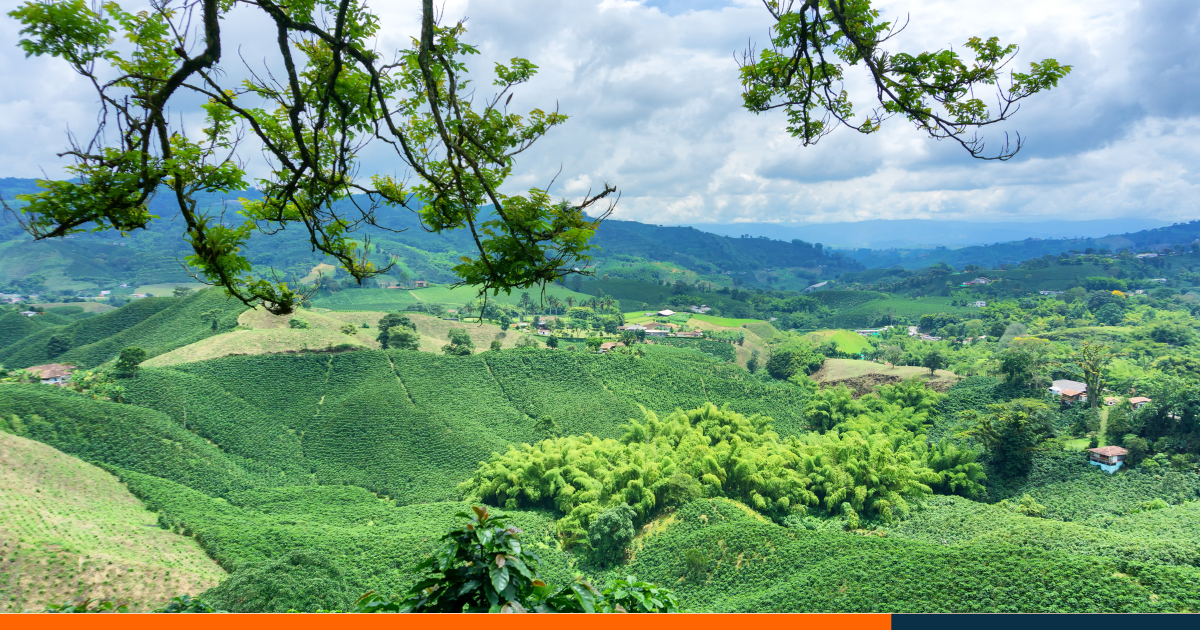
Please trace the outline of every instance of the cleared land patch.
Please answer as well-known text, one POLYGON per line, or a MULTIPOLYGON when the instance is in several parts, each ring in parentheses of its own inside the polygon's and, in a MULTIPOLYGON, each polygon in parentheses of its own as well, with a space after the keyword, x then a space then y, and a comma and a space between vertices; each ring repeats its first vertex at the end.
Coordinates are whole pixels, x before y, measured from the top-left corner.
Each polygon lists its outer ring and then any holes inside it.
POLYGON ((191 289, 196 292, 210 287, 201 283, 180 282, 178 283, 162 283, 143 285, 136 287, 132 292, 136 294, 144 294, 148 293, 156 297, 172 297, 175 287, 182 287, 191 289))
MULTIPOLYGON (((377 323, 387 313, 374 311, 327 311, 323 309, 305 310, 278 317, 258 308, 246 311, 238 317, 239 329, 209 338, 148 360, 143 365, 150 367, 162 367, 228 356, 308 352, 341 352, 365 349, 379 349, 377 323), (289 322, 294 319, 306 322, 308 328, 292 328, 289 322), (346 334, 342 328, 350 324, 355 334, 346 334)), ((502 348, 513 348, 522 335, 514 330, 502 331, 499 325, 449 321, 417 313, 403 313, 413 321, 421 338, 420 351, 438 353, 449 341, 449 330, 454 327, 466 330, 474 342, 477 352, 489 350, 492 340, 500 340, 502 348)), ((543 345, 545 337, 538 337, 543 345)))
POLYGON ((835 343, 839 352, 851 354, 859 354, 871 348, 870 343, 862 336, 852 331, 844 330, 826 330, 810 333, 806 336, 821 344, 831 342, 835 343))
POLYGON ((304 284, 308 284, 314 282, 320 277, 333 278, 337 271, 337 267, 327 263, 319 263, 310 270, 309 274, 302 278, 299 282, 304 284))
POLYGON ((944 391, 960 380, 958 376, 947 370, 938 370, 932 378, 927 368, 911 366, 891 366, 869 361, 846 359, 826 359, 822 368, 812 375, 813 379, 822 384, 831 386, 843 384, 855 391, 858 396, 874 390, 878 386, 902 381, 915 376, 927 382, 929 386, 938 391, 944 391))
POLYGON ((215 585, 225 574, 194 540, 159 528, 156 514, 145 509, 113 475, 42 443, 0 432, 0 544, 0 612, 36 609, 77 597, 114 598, 129 604, 131 610, 148 610, 181 593, 196 594, 215 585))
POLYGON ((117 308, 106 303, 88 301, 86 302, 50 303, 40 303, 30 305, 33 307, 40 307, 53 313, 52 309, 68 306, 77 306, 82 308, 84 312, 97 313, 102 313, 114 310, 117 308))
POLYGON ((694 314, 691 318, 710 323, 715 325, 727 327, 740 327, 745 324, 756 323, 761 323, 763 320, 753 319, 742 319, 718 317, 702 314, 694 314))

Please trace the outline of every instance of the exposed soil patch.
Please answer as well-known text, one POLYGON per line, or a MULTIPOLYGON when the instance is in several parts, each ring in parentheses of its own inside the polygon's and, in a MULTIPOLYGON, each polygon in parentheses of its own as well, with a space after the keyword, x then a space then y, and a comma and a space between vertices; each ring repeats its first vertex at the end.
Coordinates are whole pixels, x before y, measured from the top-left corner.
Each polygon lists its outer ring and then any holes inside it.
MULTIPOLYGON (((836 387, 840 385, 844 386, 852 391, 852 396, 856 399, 873 392, 881 386, 899 383, 906 379, 896 375, 875 373, 852 378, 829 381, 820 381, 827 387, 836 387)), ((946 392, 954 383, 946 380, 931 380, 927 377, 921 377, 926 386, 940 393, 946 392)))

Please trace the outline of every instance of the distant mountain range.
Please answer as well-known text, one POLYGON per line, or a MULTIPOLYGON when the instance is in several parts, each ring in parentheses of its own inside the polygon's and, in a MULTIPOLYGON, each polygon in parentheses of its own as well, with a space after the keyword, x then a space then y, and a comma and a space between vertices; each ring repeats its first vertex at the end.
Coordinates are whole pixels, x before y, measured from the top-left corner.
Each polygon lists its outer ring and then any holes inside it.
POLYGON ((922 220, 871 220, 856 222, 818 223, 774 223, 690 224, 696 229, 715 234, 734 237, 763 237, 787 241, 798 239, 838 249, 934 249, 938 247, 956 248, 1023 240, 1028 238, 1055 239, 1097 238, 1117 234, 1136 232, 1166 226, 1168 222, 1148 218, 1132 217, 1127 218, 1075 221, 1015 222, 985 222, 922 220))

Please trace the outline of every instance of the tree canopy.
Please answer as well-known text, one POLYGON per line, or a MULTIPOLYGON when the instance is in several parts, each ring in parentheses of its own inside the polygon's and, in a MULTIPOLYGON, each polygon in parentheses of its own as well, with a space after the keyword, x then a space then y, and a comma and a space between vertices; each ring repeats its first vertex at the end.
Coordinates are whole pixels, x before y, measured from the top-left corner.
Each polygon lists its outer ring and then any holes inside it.
POLYGON ((975 56, 969 65, 954 49, 913 54, 888 52, 883 46, 905 26, 882 20, 870 0, 763 0, 775 23, 771 30, 771 46, 758 53, 746 51, 740 64, 744 107, 757 113, 783 108, 788 118, 788 131, 806 146, 818 142, 840 124, 866 134, 877 132, 888 118, 900 115, 933 138, 955 140, 975 158, 1006 160, 1014 156, 1024 141, 1018 133, 1014 143, 1006 139, 1000 150, 989 156, 978 130, 1011 118, 1019 108, 1019 101, 1054 87, 1073 69, 1052 59, 1031 63, 1028 73, 1011 72, 1004 87, 1002 69, 1011 62, 1017 51, 1017 45, 1000 43, 999 38, 970 37, 963 46, 975 56), (864 65, 875 92, 876 105, 866 114, 858 114, 845 88, 846 66, 864 65), (991 109, 976 92, 983 89, 995 89, 996 107, 991 109))
MULTIPOLYGON (((201 0, 152 3, 149 9, 132 13, 113 0, 94 7, 83 0, 29 1, 8 14, 22 23, 20 46, 27 55, 59 57, 92 86, 99 104, 97 129, 89 139, 70 137, 68 181, 39 180, 42 192, 20 195, 23 227, 37 240, 87 231, 145 229, 156 218, 149 206, 154 195, 169 195, 185 226, 183 237, 193 249, 186 261, 195 278, 222 287, 244 303, 287 315, 306 297, 300 288, 252 266, 244 251, 253 233, 273 234, 290 227, 304 231, 313 250, 331 256, 357 282, 389 271, 370 260, 371 239, 353 237, 359 227, 376 226, 377 209, 405 208, 417 213, 428 231, 468 230, 475 248, 452 268, 462 282, 493 293, 541 285, 586 268, 594 230, 613 210, 615 187, 608 184, 574 202, 551 200, 548 186, 510 195, 500 192, 519 155, 568 117, 534 108, 522 115, 509 111, 515 89, 535 76, 538 67, 523 57, 494 65, 493 94, 484 99, 467 74, 466 59, 480 50, 465 41, 465 22, 438 24, 432 0, 422 0, 420 35, 405 49, 387 53, 378 49, 381 21, 362 0, 201 0), (240 69, 230 63, 239 42, 221 25, 237 11, 253 12, 272 24, 273 56, 240 69), (198 203, 200 195, 239 195, 252 186, 257 194, 241 198, 238 219, 198 203), (364 173, 363 155, 369 145, 394 152, 393 174, 364 173), (199 134, 189 133, 178 113, 199 97, 205 123, 199 134), (253 166, 245 160, 255 150, 264 158, 253 166)), ((990 109, 975 90, 998 84, 1017 47, 972 36, 965 45, 976 57, 969 65, 954 50, 892 54, 881 47, 898 30, 865 0, 764 0, 774 20, 771 48, 744 56, 741 71, 745 107, 754 112, 785 109, 790 133, 811 145, 840 124, 871 134, 890 116, 901 115, 934 138, 956 140, 975 157, 1008 160, 1021 147, 1021 136, 989 158, 975 130, 1009 119, 1023 99, 1055 86, 1072 69, 1050 58, 1032 64, 1028 72, 1010 72, 1007 86, 996 87, 997 109, 990 109), (844 64, 867 67, 879 104, 859 120, 844 88, 844 64)))
POLYGON ((186 226, 184 237, 194 249, 186 261, 197 278, 219 286, 249 305, 261 303, 274 314, 288 314, 303 297, 297 287, 254 271, 243 250, 254 231, 270 234, 292 226, 305 231, 313 249, 333 257, 357 281, 389 271, 369 261, 370 240, 350 238, 355 229, 376 223, 376 209, 400 207, 415 211, 429 231, 468 229, 478 250, 453 268, 463 282, 493 292, 542 284, 583 267, 597 221, 583 213, 616 191, 611 185, 577 203, 553 203, 545 188, 509 195, 498 192, 518 156, 567 116, 534 108, 523 116, 508 110, 514 88, 534 77, 538 67, 521 57, 495 66, 494 96, 478 100, 466 74, 465 58, 479 51, 461 39, 466 31, 463 21, 449 26, 436 23, 432 0, 422 1, 422 32, 408 49, 385 54, 376 48, 381 22, 362 0, 205 0, 155 3, 136 14, 111 1, 93 9, 85 0, 55 2, 28 2, 9 14, 22 23, 20 46, 27 55, 59 57, 92 85, 99 102, 99 126, 89 140, 74 139, 62 155, 72 159, 69 181, 39 181, 45 191, 21 196, 24 227, 38 240, 92 230, 134 231, 158 218, 150 213, 149 199, 164 192, 171 195, 186 226), (228 65, 239 42, 222 25, 234 10, 253 11, 270 20, 278 54, 241 74, 228 65), (239 221, 197 205, 197 194, 245 192, 251 180, 242 145, 248 135, 265 157, 266 174, 251 181, 261 196, 242 198, 239 221), (407 171, 413 182, 380 173, 363 176, 360 155, 372 143, 394 151, 396 172, 407 171), (171 113, 197 97, 203 98, 204 129, 193 137, 171 113), (479 216, 487 203, 497 218, 479 216))

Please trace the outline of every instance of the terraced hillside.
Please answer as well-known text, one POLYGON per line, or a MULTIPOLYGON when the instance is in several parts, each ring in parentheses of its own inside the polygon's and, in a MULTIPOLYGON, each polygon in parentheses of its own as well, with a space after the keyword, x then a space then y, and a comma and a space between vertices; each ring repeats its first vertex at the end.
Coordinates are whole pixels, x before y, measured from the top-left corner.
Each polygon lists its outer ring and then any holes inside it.
MULTIPOLYGON (((1166 558, 1154 556, 1168 547, 1153 543, 1154 526, 1144 522, 1135 534, 1113 535, 1100 530, 1012 514, 1004 508, 939 497, 934 507, 893 531, 846 533, 819 529, 781 527, 740 504, 722 499, 696 501, 644 528, 629 564, 618 570, 660 583, 669 583, 681 595, 681 605, 696 611, 743 612, 1001 612, 1073 610, 1146 611, 1200 610, 1200 593, 1193 587, 1200 574, 1194 563, 1195 542, 1187 542, 1188 552, 1166 558), (953 535, 958 520, 973 512, 988 514, 987 523, 975 522, 974 538, 953 535), (945 518, 945 527, 929 525, 945 518)), ((1172 509, 1194 514, 1194 505, 1172 509)))
POLYGON ((159 529, 156 513, 146 510, 112 474, 37 442, 0 431, 0 569, 0 611, 7 612, 41 608, 77 597, 113 598, 127 603, 133 611, 150 609, 178 593, 197 593, 214 586, 226 575, 193 539, 159 529))
POLYGON ((244 305, 227 297, 222 291, 209 289, 184 298, 144 298, 119 309, 60 326, 43 327, 35 331, 29 330, 0 349, 0 364, 11 367, 25 367, 52 362, 69 363, 82 367, 93 367, 115 358, 123 348, 133 346, 141 347, 152 357, 234 328, 239 314, 246 309, 244 305))
MULTIPOLYGON (((109 436, 135 420, 148 427, 141 430, 190 447, 193 432, 222 449, 220 469, 237 464, 251 477, 258 473, 321 483, 358 485, 405 503, 457 499, 456 487, 481 460, 509 445, 558 434, 620 437, 622 424, 641 415, 639 404, 656 412, 695 407, 705 402, 727 403, 744 413, 769 412, 781 433, 802 432, 802 391, 788 384, 764 382, 731 365, 717 363, 692 350, 648 346, 645 357, 590 354, 560 350, 486 352, 464 358, 408 351, 365 351, 327 355, 318 354, 237 356, 159 368, 144 367, 135 378, 122 379, 131 405, 92 405, 82 397, 41 387, 0 387, 0 408, 23 417, 34 413, 53 420, 40 438, 67 451, 96 456, 98 445, 72 436, 83 427, 95 427, 114 417, 109 436)), ((157 475, 148 454, 107 462, 157 475)), ((191 464, 188 475, 210 475, 191 464)), ((228 481, 220 481, 221 488, 233 488, 228 481)))

